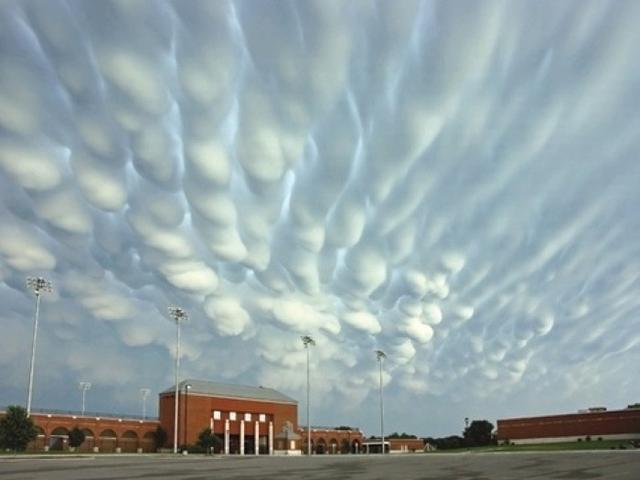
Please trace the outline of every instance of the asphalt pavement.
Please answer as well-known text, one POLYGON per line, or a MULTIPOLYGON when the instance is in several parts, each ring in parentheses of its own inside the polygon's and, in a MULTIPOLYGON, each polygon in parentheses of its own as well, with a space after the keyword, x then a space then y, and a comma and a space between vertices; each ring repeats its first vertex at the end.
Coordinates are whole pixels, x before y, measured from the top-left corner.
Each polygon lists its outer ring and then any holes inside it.
POLYGON ((349 479, 358 480, 391 479, 414 480, 507 480, 531 479, 588 480, 593 479, 640 480, 640 451, 600 451, 592 452, 449 454, 378 455, 293 457, 222 457, 138 455, 118 456, 0 457, 0 480, 102 480, 171 478, 177 480, 201 480, 228 479, 243 480, 266 479, 349 479))

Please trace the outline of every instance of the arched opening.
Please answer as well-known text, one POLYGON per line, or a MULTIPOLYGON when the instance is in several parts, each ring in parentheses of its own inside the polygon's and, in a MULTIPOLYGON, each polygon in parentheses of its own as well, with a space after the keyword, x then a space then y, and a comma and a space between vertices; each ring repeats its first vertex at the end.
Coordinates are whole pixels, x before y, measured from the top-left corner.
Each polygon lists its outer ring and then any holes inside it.
POLYGON ((49 446, 50 450, 62 450, 66 448, 68 441, 69 430, 64 427, 58 427, 53 429, 49 437, 49 446))
POLYGON ((348 440, 344 439, 343 439, 340 444, 340 453, 342 454, 346 454, 350 453, 350 445, 348 440))
POLYGON ((111 429, 106 429, 100 433, 99 439, 100 441, 100 451, 105 452, 115 452, 117 444, 117 436, 115 431, 111 429))
POLYGON ((95 445, 95 436, 93 431, 87 428, 83 428, 81 429, 85 436, 84 442, 80 445, 79 450, 81 451, 88 452, 92 451, 95 445))
POLYGON ((326 442, 323 438, 319 438, 316 442, 315 451, 316 454, 325 454, 327 450, 327 447, 326 442))
POLYGON ((334 438, 332 438, 329 442, 329 447, 328 452, 331 454, 337 454, 338 452, 338 443, 336 439, 334 438))
POLYGON ((119 446, 121 447, 123 452, 131 452, 131 453, 136 451, 138 447, 138 435, 135 431, 127 430, 121 435, 120 440, 119 446))
POLYGON ((351 446, 351 452, 355 454, 362 453, 361 443, 356 439, 357 440, 353 440, 351 446))
POLYGON ((120 439, 120 443, 121 451, 127 453, 136 453, 138 446, 138 437, 137 433, 131 430, 126 430, 122 435, 120 439))
MULTIPOLYGON (((300 441, 300 447, 303 454, 306 455, 308 450, 308 438, 305 433, 305 435, 302 435, 302 437, 300 441)), ((314 442, 315 441, 311 440, 311 452, 314 452, 314 442)))
POLYGON ((28 450, 42 450, 45 445, 45 432, 40 426, 36 425, 35 427, 37 431, 37 436, 34 440, 29 443, 28 450))
POLYGON ((144 434, 141 440, 140 445, 144 453, 151 453, 155 451, 155 437, 154 432, 149 431, 144 434))

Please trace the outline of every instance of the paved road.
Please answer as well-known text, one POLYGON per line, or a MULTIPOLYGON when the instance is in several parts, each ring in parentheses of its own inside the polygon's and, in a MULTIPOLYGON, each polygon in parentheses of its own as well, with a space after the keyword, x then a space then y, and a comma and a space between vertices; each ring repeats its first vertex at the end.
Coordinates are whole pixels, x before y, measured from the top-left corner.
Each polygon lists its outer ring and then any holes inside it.
POLYGON ((97 480, 169 478, 179 480, 235 479, 240 480, 271 479, 335 479, 372 480, 377 479, 426 480, 492 480, 549 479, 570 480, 577 479, 640 480, 640 451, 628 452, 472 454, 445 454, 386 456, 320 456, 309 459, 304 457, 205 457, 129 456, 63 457, 48 459, 0 458, 0 480, 97 480))

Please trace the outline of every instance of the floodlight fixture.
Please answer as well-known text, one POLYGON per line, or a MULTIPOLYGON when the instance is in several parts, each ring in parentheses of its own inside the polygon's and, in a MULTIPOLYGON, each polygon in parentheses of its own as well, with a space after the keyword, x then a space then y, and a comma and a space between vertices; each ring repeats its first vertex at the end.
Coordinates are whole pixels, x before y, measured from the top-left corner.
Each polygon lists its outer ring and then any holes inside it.
POLYGON ((82 402, 81 415, 84 416, 85 412, 85 399, 86 391, 90 390, 92 386, 91 382, 81 381, 79 383, 79 389, 81 390, 82 398, 82 402))
POLYGON ((146 401, 151 391, 149 388, 142 388, 141 387, 140 392, 142 399, 142 420, 146 420, 146 401))

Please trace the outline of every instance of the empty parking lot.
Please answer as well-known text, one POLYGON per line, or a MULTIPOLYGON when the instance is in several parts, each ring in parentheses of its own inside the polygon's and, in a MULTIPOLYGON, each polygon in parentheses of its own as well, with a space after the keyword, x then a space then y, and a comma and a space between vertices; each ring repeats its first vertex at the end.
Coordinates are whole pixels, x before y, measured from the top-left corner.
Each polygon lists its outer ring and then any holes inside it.
POLYGON ((53 480, 95 479, 93 480, 170 478, 178 480, 288 478, 302 479, 439 479, 473 480, 494 479, 592 479, 637 480, 640 476, 640 452, 613 452, 604 452, 477 454, 444 454, 389 456, 319 456, 311 458, 301 457, 236 457, 100 456, 44 458, 6 457, 0 458, 0 478, 8 480, 42 479, 53 480))

